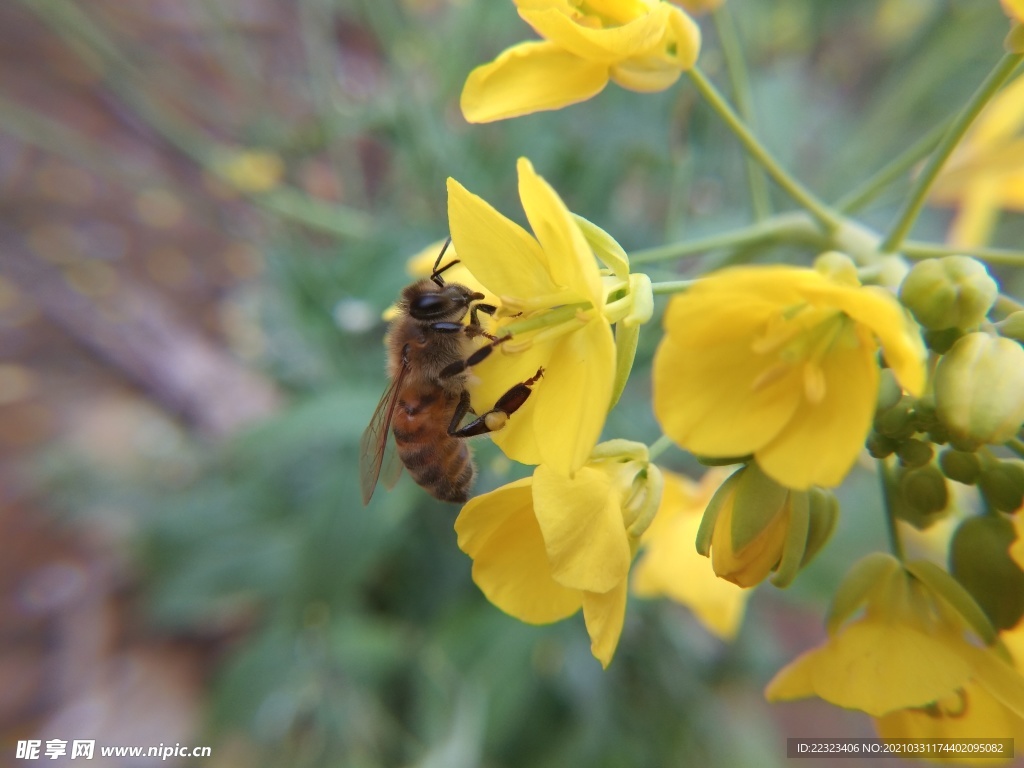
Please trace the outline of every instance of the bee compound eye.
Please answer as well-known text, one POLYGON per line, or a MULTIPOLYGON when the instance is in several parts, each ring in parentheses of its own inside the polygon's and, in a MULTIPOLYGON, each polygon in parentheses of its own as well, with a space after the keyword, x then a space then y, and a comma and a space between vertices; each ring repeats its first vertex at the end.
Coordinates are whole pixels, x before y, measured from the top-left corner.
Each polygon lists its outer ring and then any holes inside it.
POLYGON ((427 319, 442 316, 449 311, 451 302, 447 297, 432 293, 418 295, 413 299, 410 305, 410 312, 412 316, 418 319, 427 319))

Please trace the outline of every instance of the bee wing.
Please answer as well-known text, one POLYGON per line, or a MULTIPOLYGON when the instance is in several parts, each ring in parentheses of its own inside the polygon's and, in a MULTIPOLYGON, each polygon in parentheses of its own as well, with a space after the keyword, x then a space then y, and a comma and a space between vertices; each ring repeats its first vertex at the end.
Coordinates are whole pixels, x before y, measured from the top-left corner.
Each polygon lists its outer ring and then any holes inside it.
POLYGON ((360 441, 360 481, 363 503, 368 504, 372 495, 386 457, 385 484, 391 488, 397 480, 402 466, 397 456, 397 451, 390 433, 390 426, 407 366, 403 366, 385 391, 360 441))

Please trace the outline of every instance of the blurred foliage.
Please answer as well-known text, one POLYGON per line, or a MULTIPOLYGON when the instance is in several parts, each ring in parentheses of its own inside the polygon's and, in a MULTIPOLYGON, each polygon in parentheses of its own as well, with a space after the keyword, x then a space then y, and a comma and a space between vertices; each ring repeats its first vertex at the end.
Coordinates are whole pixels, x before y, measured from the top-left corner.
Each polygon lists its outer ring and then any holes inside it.
MULTIPOLYGON (((218 445, 167 425, 164 446, 119 475, 99 470, 84 456, 52 450, 40 473, 48 491, 85 522, 117 518, 143 582, 147 621, 170 634, 231 638, 210 685, 210 740, 242 738, 261 766, 560 766, 783 765, 785 732, 759 689, 793 647, 784 618, 819 609, 850 562, 885 539, 874 483, 860 474, 842 490, 842 527, 820 560, 784 595, 763 588, 735 647, 722 647, 679 607, 632 601, 617 657, 606 673, 589 654, 581 617, 550 628, 525 627, 491 607, 470 582, 470 561, 455 548, 452 509, 434 502, 407 480, 362 509, 357 486, 358 439, 384 386, 381 313, 405 282, 404 258, 446 232, 445 178, 451 175, 520 222, 514 179, 515 158, 526 154, 576 212, 601 225, 629 250, 720 231, 750 221, 743 154, 685 81, 664 94, 642 95, 615 89, 572 109, 474 128, 462 122, 456 100, 466 73, 527 33, 511 2, 420 0, 302 0, 288 7, 286 28, 263 36, 231 21, 249 5, 243 0, 196 0, 212 31, 191 40, 219 75, 216 90, 161 46, 136 36, 138 24, 111 3, 25 2, 25 6, 90 61, 120 106, 204 168, 227 146, 267 149, 284 159, 286 190, 298 190, 303 167, 327 167, 340 193, 325 203, 313 193, 249 195, 259 222, 254 244, 269 268, 233 296, 262 342, 254 362, 290 393, 285 410, 218 445)), ((1004 20, 976 1, 729 0, 749 63, 759 135, 800 178, 827 197, 838 197, 954 112, 998 58, 1004 20)), ((52 150, 111 174, 130 187, 144 184, 114 158, 96 155, 74 125, 51 126, 42 115, 8 112, 0 128, 32 135, 52 150)), ((658 436, 649 405, 649 362, 658 336, 654 322, 643 334, 634 377, 608 422, 606 435, 651 442, 658 436)), ((480 492, 505 482, 511 467, 489 444, 479 443, 480 492)), ((704 18, 703 69, 725 81, 713 24, 704 18)), ((892 220, 905 179, 864 214, 882 228, 892 220)), ((1024 220, 1006 217, 995 242, 1024 240, 1024 220)), ((940 240, 947 213, 931 210, 917 230, 940 240)), ((843 719, 843 735, 867 735, 867 719, 843 719)), ((663 461, 677 470, 697 470, 671 452, 663 461)), ((790 249, 783 257, 804 262, 812 255, 790 249)))

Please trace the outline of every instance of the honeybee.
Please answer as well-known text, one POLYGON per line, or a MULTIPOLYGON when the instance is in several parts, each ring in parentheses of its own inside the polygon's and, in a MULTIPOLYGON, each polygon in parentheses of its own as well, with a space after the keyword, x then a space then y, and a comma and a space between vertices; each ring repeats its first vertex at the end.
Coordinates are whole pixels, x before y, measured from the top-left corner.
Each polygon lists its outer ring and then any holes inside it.
POLYGON ((458 283, 445 283, 441 273, 458 263, 457 259, 440 266, 451 239, 447 240, 435 262, 430 276, 405 287, 387 335, 389 384, 361 438, 360 478, 363 503, 368 504, 383 469, 383 484, 390 489, 398 481, 403 464, 416 482, 439 500, 458 503, 466 501, 476 472, 465 438, 497 430, 526 402, 535 383, 544 375, 541 367, 533 377, 511 387, 487 412, 462 425, 464 418, 472 412, 465 384, 468 370, 482 361, 509 336, 499 338, 484 332, 478 313, 494 314, 496 307, 481 302, 487 297, 458 283), (478 347, 478 338, 486 338, 489 343, 478 347))

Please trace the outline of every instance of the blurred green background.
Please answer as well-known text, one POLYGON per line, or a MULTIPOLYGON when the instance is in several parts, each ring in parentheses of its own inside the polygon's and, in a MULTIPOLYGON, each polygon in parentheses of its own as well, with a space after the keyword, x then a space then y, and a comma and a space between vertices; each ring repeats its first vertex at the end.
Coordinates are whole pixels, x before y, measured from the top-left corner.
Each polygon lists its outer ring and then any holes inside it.
MULTIPOLYGON (((407 479, 362 508, 357 477, 358 439, 385 385, 381 313, 406 282, 405 258, 446 234, 445 177, 453 176, 519 222, 514 159, 526 154, 576 212, 601 225, 630 250, 717 233, 752 221, 743 157, 733 139, 685 81, 666 93, 642 96, 613 87, 585 105, 493 125, 468 126, 457 108, 467 72, 530 34, 510 2, 459 0, 89 0, 6 0, 0 4, 0 584, 0 766, 11 762, 19 738, 93 738, 100 744, 212 745, 201 766, 618 767, 784 765, 786 736, 873 736, 868 718, 813 702, 768 707, 760 691, 778 667, 823 638, 821 612, 840 576, 859 554, 884 545, 884 528, 871 476, 856 474, 841 491, 844 519, 833 543, 789 591, 759 589, 735 645, 716 640, 681 606, 632 599, 617 656, 607 672, 592 658, 581 616, 551 627, 526 627, 489 605, 470 581, 470 562, 454 545, 455 508, 435 502, 407 479)), ((792 172, 828 199, 836 199, 956 110, 999 57, 1006 24, 995 2, 727 0, 750 70, 757 132, 792 172)), ((651 442, 659 436, 649 406, 649 360, 659 335, 656 322, 644 331, 633 380, 608 422, 606 436, 651 442)), ((479 491, 489 490, 519 471, 481 441, 479 491)), ((701 67, 728 90, 718 30, 705 16, 701 67)), ((908 186, 905 178, 863 212, 864 221, 884 229, 908 186)), ((950 213, 932 208, 914 235, 941 241, 950 213)), ((1005 216, 995 244, 1021 243, 1024 223, 1005 216)), ((813 253, 782 247, 747 257, 808 260, 813 253)), ((697 471, 681 453, 669 451, 662 461, 677 471, 697 471)), ((685 268, 660 263, 650 275, 669 280, 685 268)), ((685 263, 686 273, 713 263, 713 255, 685 263)))

